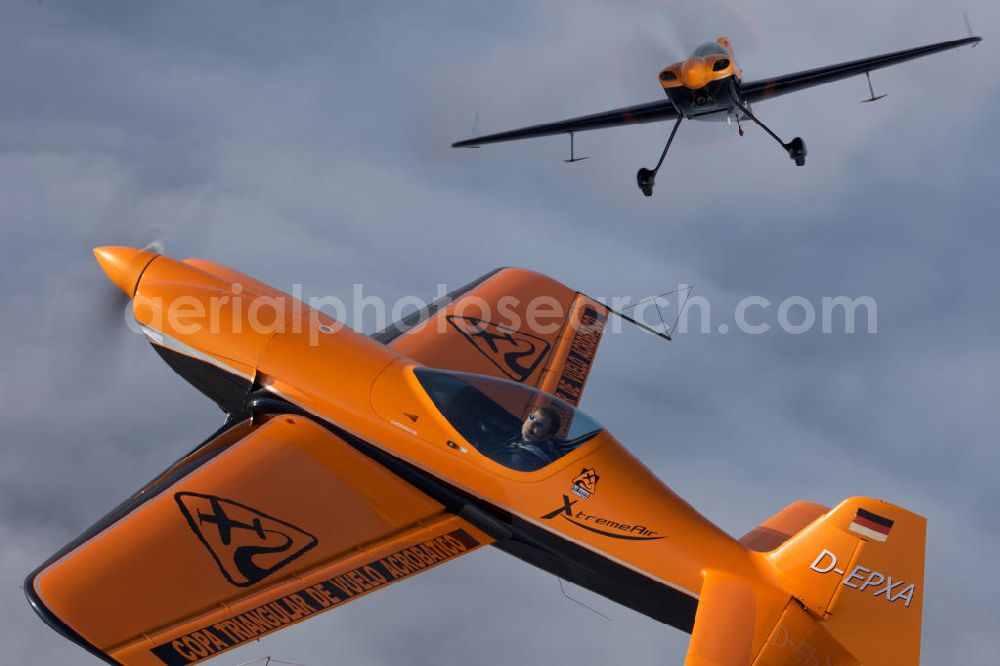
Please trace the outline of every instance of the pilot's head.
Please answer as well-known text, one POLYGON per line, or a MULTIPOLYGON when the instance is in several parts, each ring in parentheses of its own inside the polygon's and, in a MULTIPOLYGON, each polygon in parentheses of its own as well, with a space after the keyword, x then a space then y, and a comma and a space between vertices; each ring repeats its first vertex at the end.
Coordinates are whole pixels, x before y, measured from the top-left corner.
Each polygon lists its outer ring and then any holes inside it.
POLYGON ((541 407, 532 412, 524 422, 522 426, 522 437, 526 442, 539 443, 548 441, 557 433, 561 425, 561 419, 554 409, 547 407, 541 407))

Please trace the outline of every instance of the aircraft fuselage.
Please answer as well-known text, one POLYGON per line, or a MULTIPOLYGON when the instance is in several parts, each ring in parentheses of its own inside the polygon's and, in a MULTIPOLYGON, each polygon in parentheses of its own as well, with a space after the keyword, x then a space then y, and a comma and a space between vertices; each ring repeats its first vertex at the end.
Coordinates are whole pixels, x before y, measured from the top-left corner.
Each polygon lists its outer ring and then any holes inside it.
POLYGON ((671 65, 660 72, 659 79, 664 91, 680 115, 687 119, 710 120, 720 121, 729 119, 740 120, 746 118, 739 107, 745 105, 739 96, 739 83, 741 72, 736 63, 731 44, 725 37, 717 41, 705 43, 697 48, 688 59, 671 65))
POLYGON ((735 103, 739 100, 735 79, 731 76, 727 78, 713 81, 701 88, 693 90, 685 87, 674 88, 666 91, 668 97, 682 116, 687 119, 718 121, 742 119, 746 119, 735 103))

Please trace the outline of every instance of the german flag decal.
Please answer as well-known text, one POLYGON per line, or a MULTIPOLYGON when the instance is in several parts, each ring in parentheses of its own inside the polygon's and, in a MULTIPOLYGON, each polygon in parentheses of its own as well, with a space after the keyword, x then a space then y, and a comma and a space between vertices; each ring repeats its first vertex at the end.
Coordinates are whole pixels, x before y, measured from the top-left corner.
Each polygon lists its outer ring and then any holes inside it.
POLYGON ((893 521, 868 511, 862 508, 858 508, 857 512, 852 522, 849 527, 850 530, 860 535, 866 539, 881 542, 886 541, 893 525, 893 521))

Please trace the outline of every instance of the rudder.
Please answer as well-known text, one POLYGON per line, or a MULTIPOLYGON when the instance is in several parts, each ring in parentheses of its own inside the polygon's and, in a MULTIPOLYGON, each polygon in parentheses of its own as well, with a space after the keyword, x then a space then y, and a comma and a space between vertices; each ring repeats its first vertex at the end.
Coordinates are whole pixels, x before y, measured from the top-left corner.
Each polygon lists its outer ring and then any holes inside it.
MULTIPOLYGON (((923 517, 886 502, 868 498, 850 498, 808 525, 767 556, 784 577, 793 593, 826 634, 866 666, 917 665, 919 661, 926 521, 923 517)), ((773 634, 756 663, 784 663, 767 657, 776 653, 778 635, 773 634)), ((774 629, 779 635, 785 620, 774 629)), ((799 622, 799 618, 788 618, 788 622, 799 622)))

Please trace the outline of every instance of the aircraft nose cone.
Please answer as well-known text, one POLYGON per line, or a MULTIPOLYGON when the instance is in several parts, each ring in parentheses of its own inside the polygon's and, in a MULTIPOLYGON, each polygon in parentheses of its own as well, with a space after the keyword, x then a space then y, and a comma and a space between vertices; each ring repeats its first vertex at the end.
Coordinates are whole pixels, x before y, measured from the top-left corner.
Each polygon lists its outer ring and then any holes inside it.
POLYGON ((138 280, 145 267, 158 255, 150 250, 118 246, 101 246, 93 249, 94 255, 101 267, 113 283, 130 298, 133 297, 138 280))
POLYGON ((703 87, 708 83, 709 77, 709 69, 707 63, 700 59, 686 61, 681 69, 681 79, 684 85, 691 89, 698 89, 703 87))

